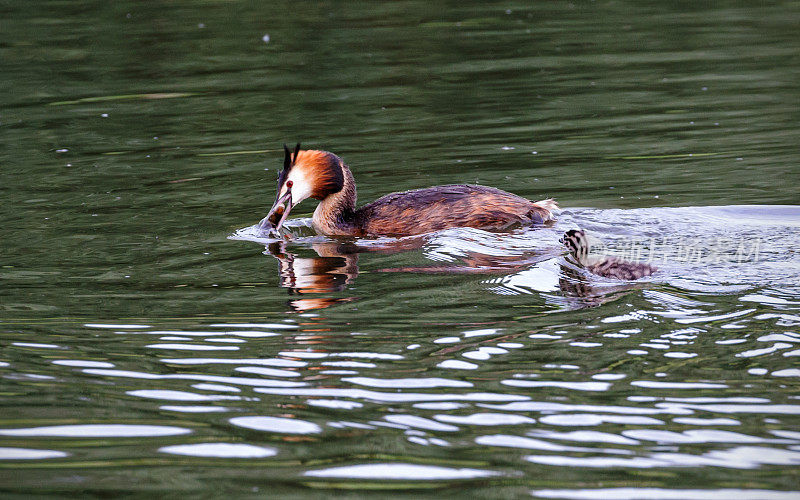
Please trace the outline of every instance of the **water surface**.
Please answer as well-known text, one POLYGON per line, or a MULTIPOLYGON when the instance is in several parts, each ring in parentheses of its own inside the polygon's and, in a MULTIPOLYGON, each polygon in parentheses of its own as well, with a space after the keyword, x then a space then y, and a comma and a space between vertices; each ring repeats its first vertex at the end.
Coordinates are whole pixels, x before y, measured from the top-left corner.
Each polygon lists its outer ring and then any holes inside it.
POLYGON ((6 4, 0 25, 0 184, 3 227, 0 260, 0 489, 9 496, 209 495, 311 497, 413 495, 557 498, 797 498, 800 455, 798 386, 800 346, 800 201, 798 197, 800 117, 799 7, 793 2, 732 2, 711 7, 674 2, 599 2, 579 3, 277 2, 63 3, 6 4), (460 228, 408 240, 351 241, 318 237, 307 225, 314 203, 299 205, 284 243, 261 238, 252 228, 271 204, 284 141, 339 153, 354 171, 362 203, 394 190, 457 182, 492 185, 532 199, 556 197, 564 208, 556 225, 501 234, 460 228), (630 284, 591 276, 564 256, 558 240, 565 229, 587 229, 598 252, 652 262, 661 270, 650 279, 630 284))

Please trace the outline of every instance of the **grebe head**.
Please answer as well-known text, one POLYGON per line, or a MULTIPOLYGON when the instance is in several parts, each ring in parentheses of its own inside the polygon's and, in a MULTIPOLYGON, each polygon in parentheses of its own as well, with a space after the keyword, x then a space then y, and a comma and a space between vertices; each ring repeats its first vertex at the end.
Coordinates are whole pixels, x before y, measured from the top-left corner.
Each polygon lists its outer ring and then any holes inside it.
POLYGON ((568 230, 560 240, 577 259, 580 260, 588 256, 589 249, 589 245, 584 231, 580 230, 568 230))
POLYGON ((309 197, 321 200, 342 190, 344 186, 344 174, 342 168, 342 163, 338 156, 325 151, 309 150, 301 151, 299 142, 293 152, 284 144, 285 155, 283 168, 278 175, 276 199, 267 216, 260 222, 259 227, 264 229, 273 224, 275 231, 280 229, 293 207, 309 197))

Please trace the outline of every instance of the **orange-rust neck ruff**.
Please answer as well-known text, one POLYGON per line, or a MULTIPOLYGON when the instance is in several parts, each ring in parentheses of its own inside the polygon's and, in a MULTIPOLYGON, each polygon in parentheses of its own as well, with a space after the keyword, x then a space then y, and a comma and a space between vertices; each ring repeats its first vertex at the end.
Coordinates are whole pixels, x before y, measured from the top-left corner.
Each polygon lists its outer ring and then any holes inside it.
POLYGON ((553 213, 558 207, 552 199, 535 202, 495 188, 464 184, 439 186, 389 194, 360 208, 356 208, 357 193, 353 175, 341 159, 333 153, 313 150, 300 151, 298 144, 292 153, 285 145, 284 168, 279 174, 276 200, 268 215, 261 221, 261 228, 279 230, 291 209, 308 197, 321 200, 313 215, 312 222, 318 232, 328 235, 371 236, 404 236, 422 234, 457 227, 469 227, 490 230, 507 230, 514 227, 541 224, 553 220, 553 213))

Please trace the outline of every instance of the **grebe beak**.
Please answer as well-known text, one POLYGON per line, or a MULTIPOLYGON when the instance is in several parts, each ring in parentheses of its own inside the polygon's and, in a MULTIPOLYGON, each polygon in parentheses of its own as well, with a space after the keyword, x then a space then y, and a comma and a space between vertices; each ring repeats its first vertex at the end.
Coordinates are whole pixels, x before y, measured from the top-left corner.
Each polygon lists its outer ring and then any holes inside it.
POLYGON ((283 224, 293 207, 291 186, 292 184, 290 180, 286 185, 286 193, 283 195, 278 197, 268 213, 260 222, 258 226, 260 230, 265 230, 272 227, 271 219, 277 215, 279 219, 272 230, 276 231, 280 230, 283 224))

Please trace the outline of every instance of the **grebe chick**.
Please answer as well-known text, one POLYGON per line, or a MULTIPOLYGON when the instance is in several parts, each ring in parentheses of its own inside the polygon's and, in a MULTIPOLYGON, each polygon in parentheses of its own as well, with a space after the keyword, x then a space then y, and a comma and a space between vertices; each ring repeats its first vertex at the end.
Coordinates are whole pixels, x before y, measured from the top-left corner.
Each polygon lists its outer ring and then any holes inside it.
POLYGON ((553 219, 553 211, 559 208, 553 199, 535 202, 495 188, 464 184, 439 186, 389 194, 360 208, 356 208, 356 186, 351 172, 343 160, 331 152, 312 150, 301 150, 298 143, 293 152, 284 145, 284 166, 278 177, 276 200, 268 214, 259 224, 260 229, 278 231, 293 208, 308 197, 320 200, 311 220, 317 232, 328 235, 371 236, 404 236, 422 234, 455 227, 469 227, 493 230, 502 230, 519 225, 542 224, 553 219))
POLYGON ((627 261, 611 256, 588 256, 590 248, 584 230, 569 230, 564 235, 561 240, 569 250, 575 260, 590 272, 600 276, 625 280, 635 280, 655 273, 657 268, 645 263, 627 261))

